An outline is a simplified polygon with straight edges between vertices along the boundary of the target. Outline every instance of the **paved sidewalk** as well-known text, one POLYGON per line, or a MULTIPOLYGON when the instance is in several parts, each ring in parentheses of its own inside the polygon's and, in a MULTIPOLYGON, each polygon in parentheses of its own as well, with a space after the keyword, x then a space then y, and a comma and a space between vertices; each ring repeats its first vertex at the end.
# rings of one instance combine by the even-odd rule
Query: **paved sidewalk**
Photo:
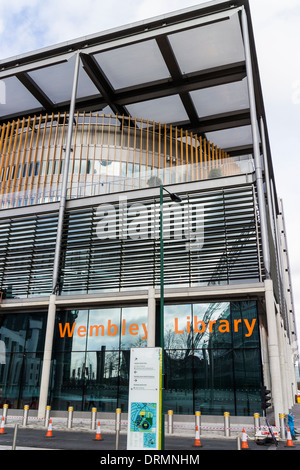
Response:
MULTIPOLYGON (((115 421, 113 418, 109 419, 101 417, 101 413, 97 413, 96 426, 93 430, 91 427, 91 419, 78 417, 77 418, 75 412, 71 428, 67 427, 67 414, 63 417, 51 416, 53 430, 69 431, 93 433, 96 433, 97 425, 99 421, 102 432, 108 434, 115 434, 115 421)), ((205 417, 201 417, 201 437, 217 438, 224 437, 224 422, 220 421, 213 422, 213 417, 208 422, 205 417)), ((241 436, 244 427, 249 439, 254 439, 255 428, 254 427, 254 421, 250 418, 245 418, 244 424, 241 417, 239 423, 234 422, 234 417, 230 425, 230 434, 229 438, 236 439, 237 436, 241 436)), ((193 418, 188 422, 177 421, 175 415, 172 435, 176 436, 191 437, 195 437, 195 423, 193 418)), ((300 404, 295 404, 292 410, 295 425, 296 435, 295 444, 300 442, 300 404)), ((47 423, 45 426, 45 421, 29 414, 26 428, 37 429, 47 429, 47 423)), ((23 415, 15 416, 10 414, 9 409, 5 426, 14 427, 17 423, 19 428, 23 427, 23 415)), ((127 434, 127 419, 121 419, 121 434, 127 434)), ((265 419, 261 416, 260 421, 261 427, 266 426, 265 419)), ((169 435, 167 423, 165 429, 166 435, 169 435)), ((278 429, 279 434, 280 436, 280 429, 278 429)), ((286 425, 287 423, 287 415, 286 417, 286 425)))

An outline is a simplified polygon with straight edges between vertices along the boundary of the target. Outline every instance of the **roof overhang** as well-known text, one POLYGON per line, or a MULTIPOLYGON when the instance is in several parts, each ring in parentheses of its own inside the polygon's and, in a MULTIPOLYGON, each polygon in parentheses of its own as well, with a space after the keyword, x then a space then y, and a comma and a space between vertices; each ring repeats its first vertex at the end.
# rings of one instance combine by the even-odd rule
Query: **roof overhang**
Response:
MULTIPOLYGON (((207 3, 100 33, 84 37, 0 61, 0 83, 4 99, 0 100, 0 123, 34 114, 68 111, 70 106, 75 60, 76 53, 80 53, 81 61, 76 104, 76 110, 88 112, 105 111, 180 126, 206 138, 233 155, 251 154, 253 149, 245 58, 240 15, 242 7, 246 9, 250 39, 257 114, 263 118, 267 136, 267 129, 252 28, 248 0, 220 1, 216 0, 207 3)), ((269 143, 267 138, 269 173, 273 177, 269 143)))

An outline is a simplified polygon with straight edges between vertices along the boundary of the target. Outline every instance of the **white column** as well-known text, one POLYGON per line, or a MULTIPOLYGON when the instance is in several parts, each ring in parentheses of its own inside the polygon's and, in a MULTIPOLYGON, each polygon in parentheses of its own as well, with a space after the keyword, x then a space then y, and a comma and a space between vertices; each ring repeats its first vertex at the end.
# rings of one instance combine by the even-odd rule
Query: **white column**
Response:
POLYGON ((265 280, 265 288, 266 310, 268 333, 268 346, 271 381, 271 388, 274 410, 274 416, 276 425, 279 425, 279 413, 283 413, 284 407, 282 388, 282 383, 280 363, 280 356, 278 339, 276 315, 272 280, 265 280))
POLYGON ((48 396, 48 391, 50 375, 52 352, 53 338, 55 322, 56 310, 56 295, 52 294, 50 297, 48 311, 47 325, 45 343, 45 347, 44 351, 42 372, 39 403, 38 414, 38 418, 44 418, 47 404, 48 396))

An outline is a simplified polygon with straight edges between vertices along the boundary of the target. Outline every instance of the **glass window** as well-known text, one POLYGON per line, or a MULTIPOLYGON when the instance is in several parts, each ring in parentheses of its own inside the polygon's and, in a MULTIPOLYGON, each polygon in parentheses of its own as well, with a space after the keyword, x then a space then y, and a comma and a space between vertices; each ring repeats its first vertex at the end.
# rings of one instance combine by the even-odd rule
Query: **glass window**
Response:
POLYGON ((190 350, 181 350, 178 349, 174 350, 165 350, 165 371, 167 382, 167 388, 164 394, 164 406, 165 410, 172 409, 177 414, 193 414, 193 356, 190 350))
POLYGON ((243 301, 241 302, 231 302, 232 321, 233 323, 232 327, 234 332, 233 337, 233 343, 234 347, 239 348, 259 347, 259 332, 257 316, 257 307, 255 301, 243 301))
POLYGON ((233 351, 234 357, 234 370, 236 393, 236 402, 237 406, 236 413, 239 415, 253 415, 254 412, 258 412, 261 408, 260 391, 261 378, 260 355, 258 348, 252 349, 246 349, 236 349, 233 351))
POLYGON ((190 303, 185 305, 175 305, 165 306, 164 311, 164 341, 165 349, 185 349, 192 348, 192 309, 190 303))
POLYGON ((83 391, 85 364, 85 352, 75 352, 67 351, 64 353, 55 353, 54 356, 52 370, 53 374, 51 383, 53 387, 51 391, 51 399, 52 407, 56 409, 66 410, 69 405, 73 406, 75 410, 82 410, 83 391))
POLYGON ((86 351, 87 333, 88 311, 73 310, 73 311, 60 312, 57 316, 56 335, 55 350, 75 351, 86 351))
POLYGON ((216 350, 208 349, 201 350, 195 350, 194 367, 195 404, 195 409, 200 410, 205 414, 217 414, 222 415, 225 410, 235 414, 235 402, 232 349, 220 349, 216 350))
POLYGON ((122 308, 121 331, 121 350, 129 349, 133 347, 143 347, 147 346, 147 336, 148 334, 147 327, 148 307, 130 307, 122 308))
POLYGON ((84 392, 84 410, 89 410, 93 407, 97 407, 98 411, 110 412, 115 411, 117 404, 119 373, 119 351, 106 351, 104 346, 101 351, 87 353, 85 368, 86 370, 86 380, 87 380, 84 392))
POLYGON ((208 348, 225 347, 223 346, 231 347, 232 341, 230 326, 230 303, 211 303, 209 304, 193 304, 193 311, 194 341, 194 347, 197 348, 203 347, 208 348))
POLYGON ((24 351, 31 352, 43 351, 47 316, 46 314, 19 314, 13 315, 0 315, 0 363, 5 363, 5 355, 10 352, 20 352, 24 351))
POLYGON ((94 350, 95 351, 103 350, 104 347, 107 350, 112 350, 119 349, 120 337, 120 317, 121 309, 118 308, 114 309, 108 309, 90 310, 89 317, 87 350, 90 351, 94 350))

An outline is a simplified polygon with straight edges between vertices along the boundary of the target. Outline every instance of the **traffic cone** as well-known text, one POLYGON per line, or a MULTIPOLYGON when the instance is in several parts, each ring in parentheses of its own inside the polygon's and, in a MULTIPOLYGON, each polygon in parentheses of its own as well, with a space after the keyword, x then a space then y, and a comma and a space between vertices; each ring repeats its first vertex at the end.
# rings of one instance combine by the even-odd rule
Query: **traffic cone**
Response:
POLYGON ((53 437, 52 428, 52 420, 50 419, 47 432, 46 437, 53 437))
POLYGON ((2 419, 0 429, 0 434, 5 434, 4 423, 5 423, 5 419, 3 416, 2 419))
POLYGON ((199 447, 197 446, 201 446, 200 437, 199 427, 197 425, 196 427, 196 432, 195 437, 194 446, 199 447))
POLYGON ((95 440, 102 440, 101 433, 100 425, 100 421, 98 421, 98 424, 96 433, 95 440))
POLYGON ((244 428, 243 427, 242 439, 242 443, 241 448, 244 449, 249 449, 247 441, 247 435, 244 428))
POLYGON ((293 443, 290 430, 289 426, 287 426, 287 441, 286 446, 288 447, 292 447, 294 446, 293 443))

